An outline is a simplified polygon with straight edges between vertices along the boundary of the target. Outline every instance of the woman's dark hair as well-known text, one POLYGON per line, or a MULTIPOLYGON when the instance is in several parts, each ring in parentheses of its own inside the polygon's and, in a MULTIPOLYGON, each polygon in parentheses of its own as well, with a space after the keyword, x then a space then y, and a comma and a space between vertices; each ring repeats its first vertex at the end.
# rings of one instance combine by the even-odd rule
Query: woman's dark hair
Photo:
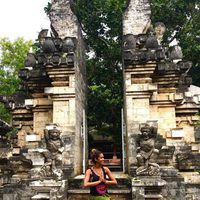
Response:
POLYGON ((96 158, 97 160, 102 152, 97 149, 92 149, 90 155, 91 159, 94 165, 96 162, 96 158))

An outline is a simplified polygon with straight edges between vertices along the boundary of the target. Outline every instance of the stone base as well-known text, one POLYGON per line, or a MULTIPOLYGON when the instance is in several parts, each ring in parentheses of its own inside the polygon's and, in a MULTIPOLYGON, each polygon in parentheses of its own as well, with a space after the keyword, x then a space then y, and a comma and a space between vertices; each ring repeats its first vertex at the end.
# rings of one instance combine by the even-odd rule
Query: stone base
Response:
POLYGON ((30 182, 29 186, 32 190, 36 191, 37 194, 33 196, 32 197, 31 199, 39 200, 40 199, 59 199, 59 198, 63 199, 67 199, 67 191, 68 183, 66 180, 60 181, 56 181, 52 179, 53 180, 45 180, 39 181, 41 180, 35 181, 30 182))
POLYGON ((153 177, 139 176, 141 177, 137 177, 132 180, 132 199, 137 200, 141 200, 152 199, 157 200, 164 199, 165 194, 164 194, 163 190, 166 184, 166 181, 162 180, 160 176, 151 176, 153 177))
MULTIPOLYGON (((80 189, 78 190, 68 190, 68 200, 88 200, 89 198, 89 190, 84 189, 80 189)), ((112 199, 119 200, 131 200, 131 195, 130 190, 121 189, 115 190, 111 189, 113 190, 108 190, 108 192, 112 199)))
POLYGON ((179 199, 184 200, 186 199, 184 178, 179 174, 178 170, 172 167, 162 167, 161 169, 162 179, 166 181, 167 183, 166 187, 164 189, 164 193, 166 194, 167 200, 175 200, 179 199))
POLYGON ((22 180, 25 180, 29 178, 29 175, 27 174, 16 174, 12 176, 11 179, 11 184, 16 184, 22 180))

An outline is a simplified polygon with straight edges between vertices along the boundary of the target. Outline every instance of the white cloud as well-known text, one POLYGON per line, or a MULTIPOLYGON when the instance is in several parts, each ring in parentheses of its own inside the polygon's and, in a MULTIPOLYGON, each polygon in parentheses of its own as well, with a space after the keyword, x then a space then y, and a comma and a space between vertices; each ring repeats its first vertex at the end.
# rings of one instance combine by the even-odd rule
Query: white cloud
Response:
POLYGON ((13 40, 19 37, 23 37, 27 40, 33 40, 37 39, 38 34, 41 29, 45 28, 49 29, 49 20, 44 11, 44 7, 48 4, 49 0, 9 0, 3 1, 5 0, 0 0, 0 37, 6 37, 12 40, 13 40))

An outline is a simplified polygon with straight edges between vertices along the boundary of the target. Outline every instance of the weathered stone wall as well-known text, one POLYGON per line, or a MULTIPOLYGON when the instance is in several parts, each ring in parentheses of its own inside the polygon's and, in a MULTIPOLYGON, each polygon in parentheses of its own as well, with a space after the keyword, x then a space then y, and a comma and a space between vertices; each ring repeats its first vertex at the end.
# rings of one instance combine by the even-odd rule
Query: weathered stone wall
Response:
POLYGON ((52 5, 50 15, 51 24, 57 33, 59 37, 63 39, 63 38, 68 37, 73 37, 77 38, 80 32, 79 33, 79 28, 77 18, 73 12, 72 9, 73 9, 72 1, 66 0, 52 0, 51 3, 52 5))
POLYGON ((175 108, 172 106, 161 106, 151 105, 150 108, 150 119, 157 119, 158 121, 159 126, 158 127, 158 133, 164 136, 165 138, 169 136, 168 134, 170 134, 172 128, 176 127, 176 123, 175 108))
POLYGON ((85 45, 83 39, 82 41, 82 36, 80 31, 79 29, 78 39, 78 43, 77 56, 76 54, 77 60, 76 58, 77 62, 75 69, 75 78, 76 82, 75 83, 76 103, 75 107, 76 113, 76 126, 75 128, 76 130, 75 147, 82 147, 79 149, 75 148, 76 155, 75 158, 75 169, 77 169, 77 174, 81 174, 83 171, 83 162, 87 163, 86 158, 87 160, 87 133, 86 112, 87 112, 86 108, 87 100, 86 98, 87 94, 86 77, 85 56, 85 45), (85 146, 84 144, 85 141, 85 146), (85 159, 84 161, 82 160, 85 159))
POLYGON ((124 35, 129 34, 137 35, 138 34, 146 33, 146 31, 148 27, 150 24, 150 15, 151 13, 149 0, 129 0, 129 4, 127 7, 126 11, 124 12, 123 19, 123 33, 124 35))

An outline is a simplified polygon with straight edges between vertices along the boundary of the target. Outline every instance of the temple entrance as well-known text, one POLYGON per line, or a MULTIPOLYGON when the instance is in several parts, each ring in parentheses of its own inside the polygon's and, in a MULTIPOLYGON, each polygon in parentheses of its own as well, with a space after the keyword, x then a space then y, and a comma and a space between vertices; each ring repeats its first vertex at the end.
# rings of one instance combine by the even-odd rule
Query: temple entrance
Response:
POLYGON ((113 135, 105 132, 106 133, 101 134, 97 132, 91 131, 93 130, 88 130, 88 147, 87 151, 88 155, 88 161, 86 165, 90 166, 92 165, 90 157, 90 153, 91 149, 95 148, 99 150, 104 153, 104 165, 108 167, 113 171, 124 171, 124 135, 125 137, 124 130, 124 121, 122 115, 123 117, 123 109, 121 112, 121 127, 120 131, 113 135))

